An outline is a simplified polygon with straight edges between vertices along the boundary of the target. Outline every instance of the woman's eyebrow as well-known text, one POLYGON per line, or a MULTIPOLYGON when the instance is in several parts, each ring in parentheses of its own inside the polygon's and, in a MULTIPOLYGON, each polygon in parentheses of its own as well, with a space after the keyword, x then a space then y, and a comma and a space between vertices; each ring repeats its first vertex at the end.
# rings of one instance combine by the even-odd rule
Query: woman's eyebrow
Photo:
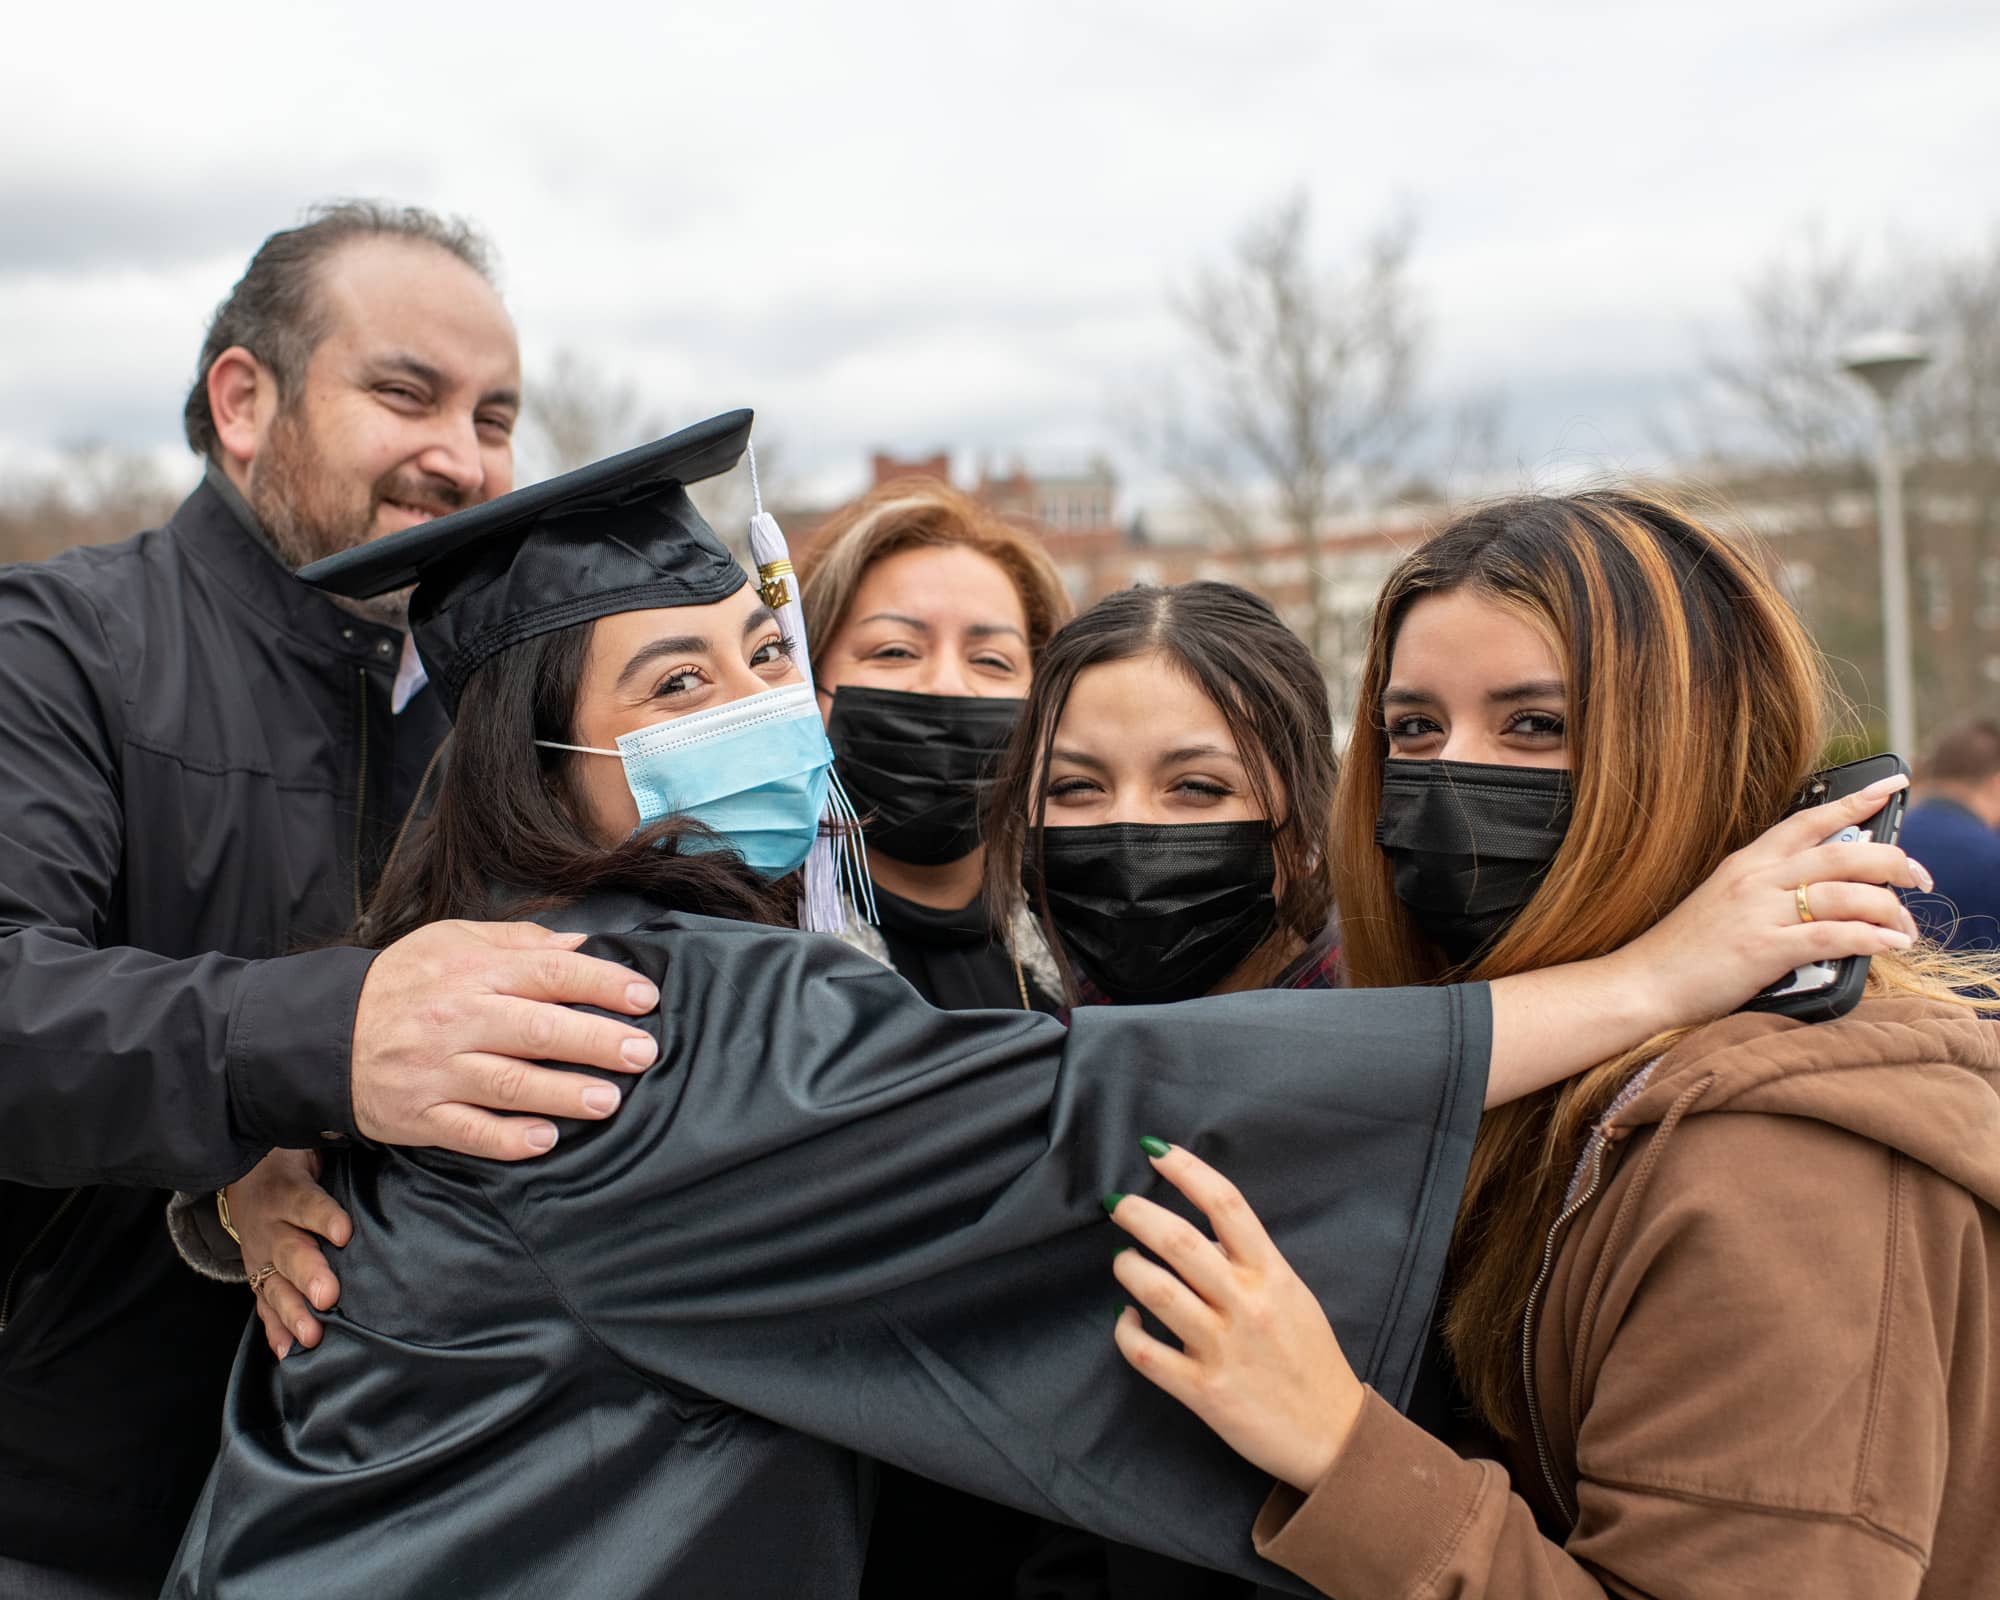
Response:
POLYGON ((1106 762, 1086 751, 1057 747, 1050 752, 1051 762, 1059 761, 1101 772, 1109 770, 1106 762))
POLYGON ((994 623, 968 625, 964 631, 967 638, 974 639, 984 639, 999 635, 1012 635, 1026 643, 1026 638, 1021 629, 1010 624, 994 623))
POLYGON ((1383 696, 1383 704, 1416 705, 1432 706, 1438 703, 1438 697, 1428 691, 1392 685, 1385 690, 1383 696))
POLYGON ((883 611, 859 619, 860 624, 878 621, 888 621, 902 624, 916 630, 926 633, 933 631, 929 623, 920 618, 905 614, 883 611))
POLYGON ((1198 759, 1221 759, 1240 763, 1240 755, 1235 749, 1210 742, 1182 747, 1165 753, 1159 758, 1158 765, 1171 765, 1198 759))
POLYGON ((746 636, 760 627, 777 620, 776 613, 769 605, 760 605, 749 614, 744 623, 743 632, 746 636))
POLYGON ((642 647, 630 659, 621 672, 615 687, 621 689, 648 664, 664 656, 693 654, 706 655, 713 653, 710 641, 704 636, 691 635, 659 638, 642 647))
POLYGON ((1489 691, 1487 696, 1488 702, 1496 704, 1511 704, 1525 701, 1564 698, 1565 686, 1561 680, 1536 680, 1489 691))

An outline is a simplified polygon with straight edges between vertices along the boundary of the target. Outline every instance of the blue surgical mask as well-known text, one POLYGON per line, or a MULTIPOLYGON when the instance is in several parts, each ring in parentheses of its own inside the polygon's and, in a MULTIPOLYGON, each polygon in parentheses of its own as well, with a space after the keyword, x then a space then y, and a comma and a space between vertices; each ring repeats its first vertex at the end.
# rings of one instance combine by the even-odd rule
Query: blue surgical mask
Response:
POLYGON ((617 738, 615 750, 535 741, 547 747, 619 757, 643 827, 672 815, 700 821, 719 837, 711 841, 687 840, 682 849, 732 848, 759 874, 776 879, 801 868, 813 846, 827 801, 832 754, 811 686, 796 684, 764 691, 707 711, 648 726, 617 738))

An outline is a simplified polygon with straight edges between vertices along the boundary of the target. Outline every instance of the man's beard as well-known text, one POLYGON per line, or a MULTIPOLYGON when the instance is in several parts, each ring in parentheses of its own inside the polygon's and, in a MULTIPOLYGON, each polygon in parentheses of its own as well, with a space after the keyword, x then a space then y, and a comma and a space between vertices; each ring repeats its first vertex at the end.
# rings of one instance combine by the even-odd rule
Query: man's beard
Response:
MULTIPOLYGON (((249 472, 247 500, 280 559, 293 570, 369 542, 379 506, 386 500, 449 512, 469 503, 461 491, 430 478, 400 470, 388 473, 360 493, 323 468, 302 418, 289 406, 278 415, 249 472)), ((330 597, 343 608, 373 623, 406 628, 409 588, 369 598, 330 597)))

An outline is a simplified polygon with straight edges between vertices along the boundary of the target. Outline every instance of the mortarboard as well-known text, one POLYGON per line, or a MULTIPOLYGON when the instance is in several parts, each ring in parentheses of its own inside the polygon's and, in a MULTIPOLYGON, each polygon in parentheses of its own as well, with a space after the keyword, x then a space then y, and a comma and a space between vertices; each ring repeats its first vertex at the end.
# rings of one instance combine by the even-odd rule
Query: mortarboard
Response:
MULTIPOLYGON (((743 409, 722 414, 651 443, 308 565, 297 576, 314 587, 351 598, 379 595, 414 584, 409 611, 411 633, 427 674, 451 714, 471 673, 501 650, 538 635, 627 611, 711 604, 738 592, 750 579, 686 495, 684 486, 729 472, 749 450, 753 412, 743 409)), ((838 882, 844 876, 855 904, 873 910, 854 812, 835 781, 828 822, 805 870, 804 926, 836 932, 844 923, 838 882)), ((796 661, 811 683, 801 607, 784 538, 756 495, 754 453, 750 454, 755 514, 750 535, 763 598, 798 645, 796 661)))
POLYGON ((449 711, 474 670, 499 651, 530 637, 629 610, 712 604, 738 591, 749 579, 688 498, 683 487, 735 468, 748 445, 753 414, 747 408, 711 418, 668 437, 310 564, 298 576, 310 585, 350 598, 378 595, 411 585, 410 626, 420 658, 449 711))

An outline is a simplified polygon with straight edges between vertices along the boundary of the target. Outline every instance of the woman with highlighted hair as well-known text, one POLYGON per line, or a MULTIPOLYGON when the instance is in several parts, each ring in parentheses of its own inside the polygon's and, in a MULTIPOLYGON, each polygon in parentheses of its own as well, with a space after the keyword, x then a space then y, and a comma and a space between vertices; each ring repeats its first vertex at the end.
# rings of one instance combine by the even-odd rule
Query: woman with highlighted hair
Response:
POLYGON ((1595 962, 1454 987, 1227 995, 1174 1007, 1083 1007, 1068 1029, 1036 1013, 936 1011, 876 961, 790 926, 826 870, 830 754, 786 628, 689 505, 682 486, 735 464, 751 418, 734 412, 646 448, 321 563, 307 579, 348 595, 414 585, 411 626, 457 729, 436 806, 388 871, 363 933, 374 942, 441 915, 530 914, 658 983, 662 1060, 608 1121, 573 1127, 529 1170, 427 1151, 357 1150, 330 1163, 326 1182, 353 1223, 325 1339, 281 1362, 247 1339, 231 1384, 222 1448, 169 1580, 173 1595, 679 1594, 848 1596, 858 1581, 868 1513, 858 1451, 991 1499, 1200 1564, 1288 1585, 1247 1541, 1265 1476, 1121 1365, 1105 1334, 1102 1196, 1150 1129, 1225 1143, 1262 1195, 1268 1224, 1379 1391, 1400 1401, 1412 1383, 1479 1114, 1680 1024, 1723 1012, 1799 961, 1907 944, 1889 881, 1912 876, 1899 851, 1800 848, 1880 802, 1845 801, 1750 844, 1655 929, 1595 962), (1772 901, 1805 860, 1839 895, 1820 922, 1797 927, 1772 901))
MULTIPOLYGON (((1993 1593, 1992 1534, 2000 1481, 2000 1028, 2000 966, 1923 947, 1878 952, 1861 1005, 1842 1019, 1810 1025, 1761 1011, 1663 1032, 1489 1112, 1478 1133, 1453 1236, 1442 1331, 1455 1376, 1490 1437, 1469 1460, 1412 1424, 1361 1370, 1368 1354, 1321 1313, 1317 1281, 1262 1224, 1268 1174, 1234 1185, 1200 1157, 1242 1164, 1206 1132, 1149 1147, 1157 1173, 1208 1218, 1214 1239, 1150 1199, 1123 1198, 1113 1220, 1141 1245, 1114 1265, 1127 1299, 1114 1336, 1128 1362, 1278 1481, 1254 1526, 1259 1551, 1323 1592, 1354 1600, 1425 1593, 1524 1598, 1682 1593, 1949 1596, 1993 1593)), ((1670 506, 1629 493, 1511 501, 1469 515, 1404 560, 1379 597, 1331 836, 1351 980, 1405 988, 1490 980, 1614 951, 1780 816, 1821 757, 1827 690, 1820 657, 1770 582, 1743 549, 1670 506)), ((1805 850, 1767 892, 1807 928, 1855 910, 1856 885, 1827 880, 1831 847, 1805 850)))

